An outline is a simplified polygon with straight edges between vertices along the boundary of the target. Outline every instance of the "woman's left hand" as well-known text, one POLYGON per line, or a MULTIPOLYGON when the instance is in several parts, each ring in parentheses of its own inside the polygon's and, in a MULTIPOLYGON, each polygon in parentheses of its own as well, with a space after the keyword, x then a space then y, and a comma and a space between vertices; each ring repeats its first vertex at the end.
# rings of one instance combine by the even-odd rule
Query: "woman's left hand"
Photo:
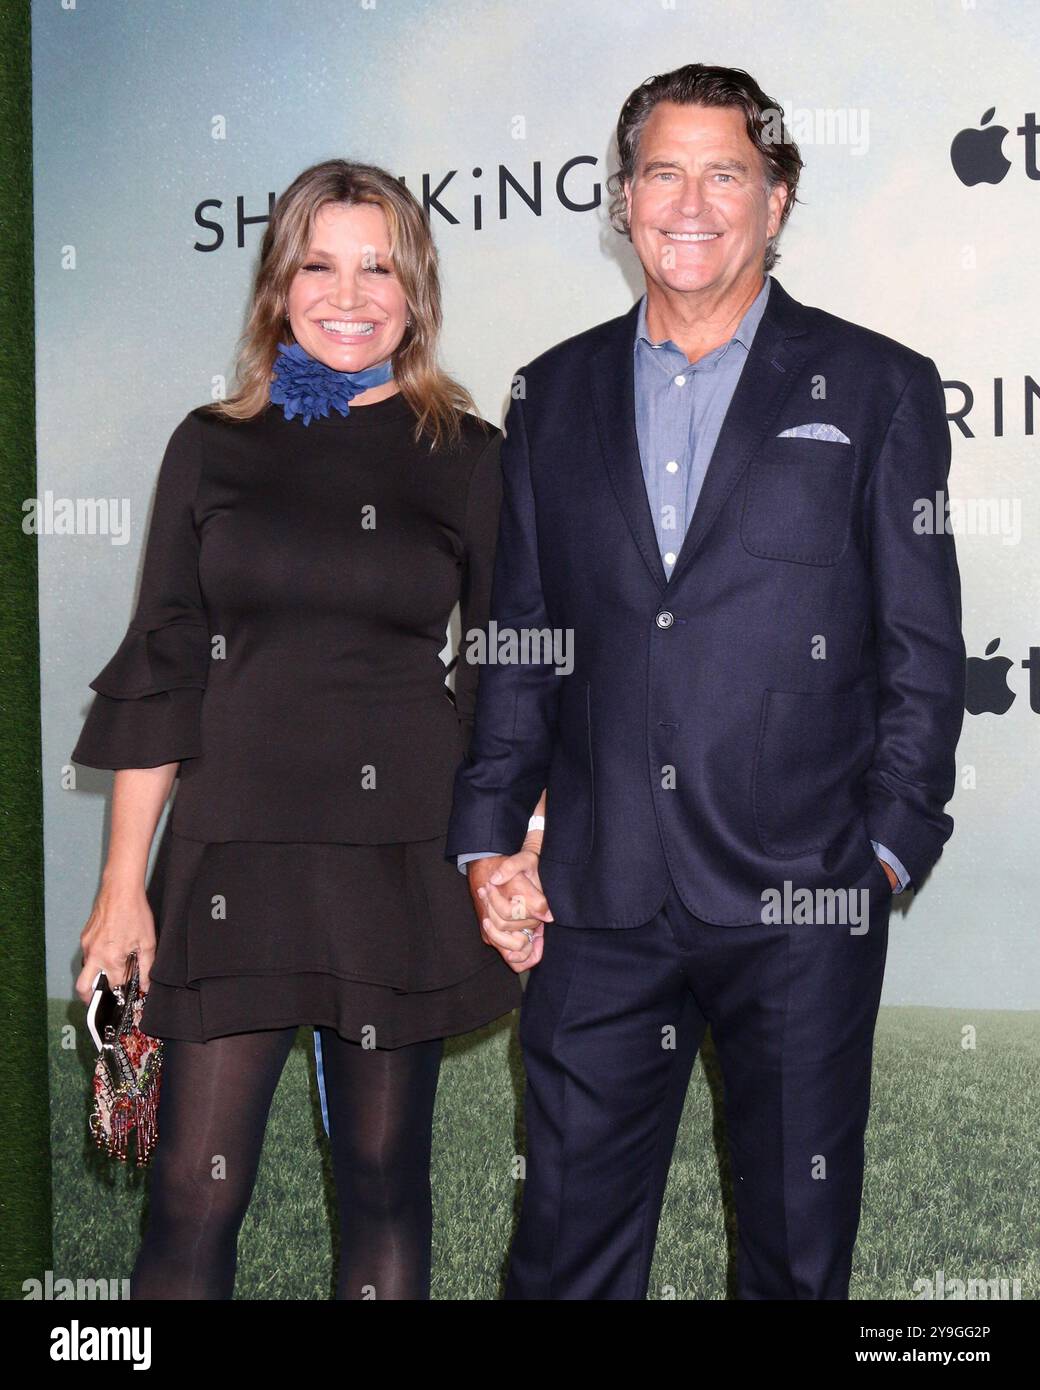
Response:
POLYGON ((485 885, 477 889, 485 914, 482 923, 482 934, 486 942, 496 948, 513 970, 519 973, 540 962, 544 946, 544 926, 554 919, 540 884, 537 853, 532 850, 522 850, 504 859, 485 885))

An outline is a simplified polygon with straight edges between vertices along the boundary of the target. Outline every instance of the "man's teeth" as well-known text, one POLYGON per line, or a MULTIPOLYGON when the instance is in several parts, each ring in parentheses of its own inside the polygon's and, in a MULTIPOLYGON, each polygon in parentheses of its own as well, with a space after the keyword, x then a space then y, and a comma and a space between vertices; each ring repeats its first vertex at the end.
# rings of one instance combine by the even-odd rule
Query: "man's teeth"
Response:
POLYGON ((682 241, 700 241, 714 239, 722 234, 716 233, 678 233, 666 231, 663 234, 671 239, 682 241))
POLYGON ((375 326, 374 322, 365 322, 322 320, 320 323, 323 328, 328 331, 345 335, 351 335, 370 334, 374 332, 375 326))

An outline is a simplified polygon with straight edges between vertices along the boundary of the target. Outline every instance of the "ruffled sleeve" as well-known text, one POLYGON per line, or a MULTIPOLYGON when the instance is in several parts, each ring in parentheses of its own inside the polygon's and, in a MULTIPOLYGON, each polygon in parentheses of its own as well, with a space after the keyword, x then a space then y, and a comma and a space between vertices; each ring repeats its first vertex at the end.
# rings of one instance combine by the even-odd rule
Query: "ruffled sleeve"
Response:
POLYGON ((201 707, 210 664, 210 630, 199 582, 199 539, 194 511, 202 460, 202 428, 194 412, 186 417, 172 434, 162 462, 149 531, 138 606, 124 638, 111 660, 89 685, 96 693, 71 760, 89 767, 109 769, 154 767, 201 755, 201 707))
POLYGON ((454 695, 464 751, 468 752, 474 721, 480 665, 466 660, 465 654, 471 630, 486 630, 489 619, 492 583, 499 517, 503 493, 500 461, 501 431, 496 429, 475 462, 468 489, 464 537, 465 553, 460 600, 461 627, 458 659, 455 666, 454 695))

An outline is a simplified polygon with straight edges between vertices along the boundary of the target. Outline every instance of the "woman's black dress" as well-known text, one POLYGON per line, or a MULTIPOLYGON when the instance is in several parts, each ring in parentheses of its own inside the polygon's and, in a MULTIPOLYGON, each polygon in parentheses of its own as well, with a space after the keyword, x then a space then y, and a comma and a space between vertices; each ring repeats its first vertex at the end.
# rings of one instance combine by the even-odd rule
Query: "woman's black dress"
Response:
POLYGON ((480 937, 465 878, 443 854, 454 779, 471 731, 478 667, 459 660, 453 704, 440 655, 451 610, 460 600, 463 632, 487 622, 501 486, 498 430, 466 416, 461 444, 433 452, 413 439, 415 418, 401 393, 343 416, 288 421, 276 405, 248 423, 226 423, 200 407, 175 429, 162 462, 137 610, 119 650, 91 685, 97 692, 72 758, 87 766, 116 769, 180 763, 179 785, 149 888, 159 938, 142 1025, 153 1036, 194 1040, 295 1024, 328 1025, 346 1038, 385 1048, 468 1031, 511 1011, 521 1001, 518 977, 480 937))

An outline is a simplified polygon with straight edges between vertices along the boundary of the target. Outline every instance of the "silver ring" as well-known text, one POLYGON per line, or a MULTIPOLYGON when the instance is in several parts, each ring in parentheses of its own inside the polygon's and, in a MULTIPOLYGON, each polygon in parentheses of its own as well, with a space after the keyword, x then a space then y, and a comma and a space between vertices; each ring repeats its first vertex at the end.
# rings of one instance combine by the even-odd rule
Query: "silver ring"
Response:
POLYGON ((534 945, 534 934, 531 928, 525 927, 519 930, 527 937, 530 944, 534 945))

